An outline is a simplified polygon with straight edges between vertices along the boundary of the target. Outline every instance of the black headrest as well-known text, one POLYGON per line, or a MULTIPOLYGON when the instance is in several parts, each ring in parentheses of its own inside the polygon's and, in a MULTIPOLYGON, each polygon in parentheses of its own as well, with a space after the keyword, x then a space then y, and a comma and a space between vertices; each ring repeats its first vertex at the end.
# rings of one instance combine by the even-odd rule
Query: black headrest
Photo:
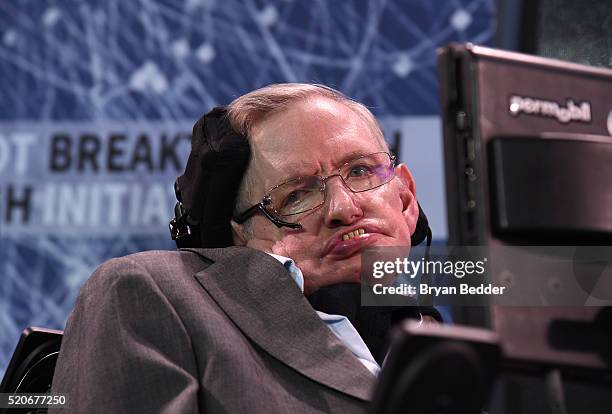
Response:
POLYGON ((250 158, 250 148, 246 138, 231 128, 225 107, 216 107, 198 120, 194 126, 192 135, 191 150, 184 173, 176 179, 175 190, 178 202, 175 208, 175 218, 170 224, 171 234, 179 247, 225 247, 233 245, 230 222, 240 184, 250 158))

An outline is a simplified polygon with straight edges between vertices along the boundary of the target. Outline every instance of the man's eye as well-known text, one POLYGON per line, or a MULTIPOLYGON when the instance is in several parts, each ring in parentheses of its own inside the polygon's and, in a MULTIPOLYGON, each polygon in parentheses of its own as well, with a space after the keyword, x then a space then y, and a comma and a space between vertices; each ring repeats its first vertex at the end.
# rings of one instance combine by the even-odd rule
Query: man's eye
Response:
POLYGON ((282 204, 283 207, 290 207, 293 205, 297 204, 302 201, 304 195, 304 191, 300 191, 296 190, 288 194, 285 198, 282 204))
POLYGON ((370 175, 372 173, 372 169, 370 167, 363 165, 358 165, 360 166, 356 166, 352 167, 349 173, 349 177, 361 177, 366 175, 370 175))

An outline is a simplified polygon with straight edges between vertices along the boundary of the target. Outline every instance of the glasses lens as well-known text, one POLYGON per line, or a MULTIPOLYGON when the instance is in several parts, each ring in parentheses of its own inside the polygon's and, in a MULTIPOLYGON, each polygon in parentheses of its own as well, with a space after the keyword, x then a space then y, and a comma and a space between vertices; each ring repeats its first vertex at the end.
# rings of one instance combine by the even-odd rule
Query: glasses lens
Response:
POLYGON ((390 157, 387 153, 375 153, 355 159, 347 163, 342 169, 341 174, 344 178, 347 185, 353 192, 360 192, 369 190, 385 184, 394 178, 394 172, 393 163, 390 157))
POLYGON ((289 216, 301 213, 316 207, 324 202, 324 186, 321 177, 313 176, 302 177, 291 180, 279 186, 270 192, 270 196, 272 201, 272 207, 275 212, 283 216, 289 216))

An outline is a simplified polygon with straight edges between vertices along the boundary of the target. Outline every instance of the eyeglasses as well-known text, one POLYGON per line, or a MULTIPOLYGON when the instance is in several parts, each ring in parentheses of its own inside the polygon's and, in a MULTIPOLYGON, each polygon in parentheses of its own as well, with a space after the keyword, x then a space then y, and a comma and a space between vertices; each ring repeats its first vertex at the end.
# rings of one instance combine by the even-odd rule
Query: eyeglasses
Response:
POLYGON ((346 187, 354 193, 362 192, 374 189, 387 183, 395 177, 395 165, 396 157, 384 151, 360 156, 345 163, 335 173, 325 177, 317 176, 309 176, 293 178, 271 188, 261 201, 235 217, 234 221, 241 224, 258 212, 262 213, 279 228, 284 226, 296 229, 303 227, 297 222, 300 214, 313 210, 323 205, 326 200, 326 183, 330 178, 339 176, 346 187))

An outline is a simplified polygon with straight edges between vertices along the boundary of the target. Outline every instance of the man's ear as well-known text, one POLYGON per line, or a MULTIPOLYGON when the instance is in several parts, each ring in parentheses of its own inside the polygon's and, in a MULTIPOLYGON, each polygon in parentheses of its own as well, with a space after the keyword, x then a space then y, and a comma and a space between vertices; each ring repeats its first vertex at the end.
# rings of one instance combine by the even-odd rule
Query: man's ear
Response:
POLYGON ((235 222, 234 220, 230 220, 231 229, 233 242, 235 246, 244 246, 247 244, 247 240, 244 233, 244 226, 235 222))
POLYGON ((404 219, 409 226, 410 234, 413 234, 415 230, 419 215, 419 210, 416 198, 416 187, 415 182, 408 168, 405 164, 399 164, 395 169, 396 178, 400 181, 400 197, 402 201, 404 219))

